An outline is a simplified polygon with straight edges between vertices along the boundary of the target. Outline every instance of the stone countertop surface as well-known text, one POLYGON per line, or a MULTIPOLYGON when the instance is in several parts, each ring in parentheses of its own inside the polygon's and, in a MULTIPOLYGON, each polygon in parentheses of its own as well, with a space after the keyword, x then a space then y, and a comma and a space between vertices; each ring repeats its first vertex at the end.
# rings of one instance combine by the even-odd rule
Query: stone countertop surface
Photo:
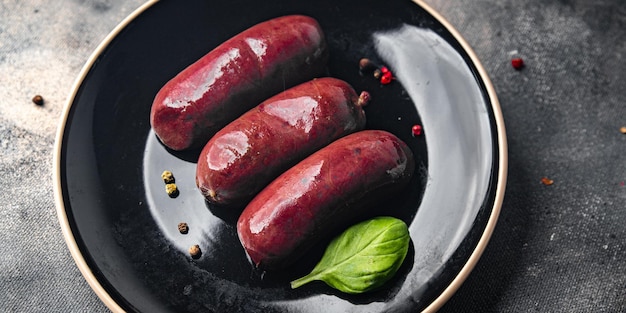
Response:
MULTIPOLYGON (((582 0, 521 1, 505 0, 426 0, 428 4, 441 13, 464 37, 473 48, 490 76, 501 104, 507 131, 509 155, 509 170, 506 194, 499 221, 488 246, 473 273, 440 312, 626 312, 626 135, 619 130, 626 125, 626 9, 621 0, 586 1, 582 0), (522 71, 515 71, 510 64, 512 56, 522 56, 526 65, 522 71), (540 183, 544 176, 554 181, 550 186, 540 183)), ((95 48, 116 25, 142 4, 142 0, 62 0, 58 1, 4 0, 0 2, 0 179, 2 185, 0 219, 0 312, 109 312, 106 307, 89 287, 76 266, 64 241, 56 214, 53 190, 53 154, 55 135, 74 80, 95 48), (44 105, 35 105, 31 99, 38 94, 44 97, 44 105)))

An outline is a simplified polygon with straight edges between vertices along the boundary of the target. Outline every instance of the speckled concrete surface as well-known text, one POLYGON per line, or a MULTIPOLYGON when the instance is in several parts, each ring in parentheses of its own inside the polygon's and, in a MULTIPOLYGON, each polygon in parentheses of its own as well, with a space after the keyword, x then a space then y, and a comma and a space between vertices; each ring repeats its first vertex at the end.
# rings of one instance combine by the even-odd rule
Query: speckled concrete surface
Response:
POLYGON ((52 153, 57 127, 73 83, 88 58, 100 42, 118 23, 144 1, 134 1, 21 1, 9 0, 0 2, 0 180, 4 190, 0 195, 1 202, 0 217, 0 312, 109 312, 91 290, 74 263, 63 240, 56 214, 52 186, 52 153), (44 106, 35 105, 31 100, 37 93, 44 98, 44 106))
MULTIPOLYGON (((441 312, 626 312, 626 136, 618 130, 626 124, 626 92, 622 84, 626 77, 626 12, 620 0, 603 1, 565 0, 555 1, 427 0, 430 4, 452 23, 474 48, 493 81, 503 109, 509 143, 509 182, 500 220, 492 240, 475 271, 441 312), (509 63, 512 56, 523 56, 527 66, 521 71, 515 71, 509 63), (539 180, 545 176, 555 180, 552 186, 542 185, 539 180)), ((76 267, 63 240, 55 211, 52 187, 52 153, 56 129, 71 87, 81 68, 97 45, 121 21, 144 1, 101 0, 24 1, 5 0, 0 3, 0 179, 2 185, 0 219, 0 312, 108 312, 106 308, 89 288, 76 267), (43 106, 34 105, 30 99, 38 93, 46 99, 43 106)))

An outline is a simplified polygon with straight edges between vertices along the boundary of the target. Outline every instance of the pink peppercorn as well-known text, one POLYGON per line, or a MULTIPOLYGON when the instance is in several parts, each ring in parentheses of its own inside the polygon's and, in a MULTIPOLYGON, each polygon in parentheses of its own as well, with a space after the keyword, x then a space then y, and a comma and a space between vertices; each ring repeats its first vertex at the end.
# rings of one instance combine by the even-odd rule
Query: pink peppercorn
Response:
POLYGON ((386 66, 382 66, 380 69, 381 76, 380 74, 380 80, 381 84, 386 85, 390 83, 391 83, 394 78, 392 73, 386 66))
POLYGON ((412 134, 413 136, 417 136, 421 135, 422 131, 422 129, 421 125, 414 125, 412 128, 412 134))
POLYGON ((524 66, 524 62, 522 58, 513 58, 511 61, 511 65, 512 65, 514 69, 519 70, 521 70, 524 66))
POLYGON ((392 74, 389 72, 385 72, 387 73, 383 73, 380 79, 381 84, 386 85, 392 82, 393 78, 392 74))

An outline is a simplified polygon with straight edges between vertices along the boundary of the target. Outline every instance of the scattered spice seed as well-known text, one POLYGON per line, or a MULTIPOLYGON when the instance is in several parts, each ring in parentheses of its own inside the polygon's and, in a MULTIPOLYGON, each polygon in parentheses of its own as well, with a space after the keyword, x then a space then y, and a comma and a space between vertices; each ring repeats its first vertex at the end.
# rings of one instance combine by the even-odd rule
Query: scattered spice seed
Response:
POLYGON ((551 185, 555 182, 553 180, 546 177, 543 177, 541 180, 542 183, 547 186, 551 185))
POLYGON ((178 229, 181 234, 187 234, 189 230, 189 227, 187 223, 183 222, 182 222, 178 224, 178 229))
POLYGON ((386 85, 391 83, 393 79, 393 77, 391 73, 389 72, 385 73, 384 72, 380 80, 381 84, 386 85))
POLYGON ((362 91, 357 100, 357 106, 363 107, 367 105, 371 100, 371 96, 369 92, 365 91, 362 91))
POLYGON ((620 132, 623 134, 626 134, 626 126, 624 126, 620 128, 620 132))
POLYGON ((386 66, 382 66, 380 70, 382 74, 380 78, 380 80, 381 84, 386 85, 390 83, 391 83, 394 78, 392 73, 386 66))
POLYGON ((422 126, 417 124, 412 127, 412 134, 414 137, 417 136, 421 135, 422 131, 422 126))
POLYGON ((176 185, 177 184, 171 183, 165 185, 166 193, 172 198, 174 198, 178 196, 179 195, 179 191, 176 185))
POLYGON ((198 259, 201 255, 202 253, 200 248, 199 245, 194 245, 189 248, 189 253, 193 259, 198 259))
POLYGON ((382 76, 382 71, 379 69, 375 69, 373 73, 373 75, 376 79, 380 79, 382 76))
POLYGON ((40 95, 36 95, 32 98, 32 102, 37 105, 40 106, 42 106, 44 104, 44 100, 42 96, 40 95))
POLYGON ((369 59, 367 58, 362 58, 359 62, 359 69, 363 72, 369 72, 374 70, 377 69, 377 65, 369 59))
POLYGON ((512 65, 514 69, 519 70, 521 70, 524 66, 524 62, 522 58, 513 58, 511 61, 511 65, 512 65))
POLYGON ((165 183, 168 184, 175 183, 175 179, 172 172, 167 170, 165 170, 161 175, 162 178, 165 183))
POLYGON ((368 72, 372 71, 375 78, 380 81, 381 84, 386 85, 391 83, 395 79, 392 73, 387 66, 382 66, 380 67, 370 60, 366 58, 359 59, 359 68, 361 72, 368 72))

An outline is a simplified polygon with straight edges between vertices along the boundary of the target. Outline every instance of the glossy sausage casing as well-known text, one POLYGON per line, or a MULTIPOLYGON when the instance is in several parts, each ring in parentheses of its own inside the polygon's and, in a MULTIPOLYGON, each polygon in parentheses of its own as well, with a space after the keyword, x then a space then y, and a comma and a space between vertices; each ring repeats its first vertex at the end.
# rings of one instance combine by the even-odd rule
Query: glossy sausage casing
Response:
POLYGON ((208 201, 215 204, 231 206, 245 204, 274 178, 307 156, 337 139, 351 133, 361 130, 365 127, 365 114, 362 108, 362 103, 353 88, 347 82, 334 78, 326 77, 312 80, 289 89, 266 100, 223 128, 212 137, 202 151, 198 160, 196 176, 196 184, 208 201))
POLYGON ((261 269, 280 269, 289 265, 319 241, 336 232, 348 222, 355 221, 368 214, 369 206, 403 189, 413 175, 415 164, 412 153, 405 143, 392 134, 385 131, 365 130, 346 136, 319 150, 282 174, 259 193, 246 207, 238 220, 237 227, 239 239, 253 263, 261 269))
POLYGON ((229 39, 189 66, 164 85, 154 99, 151 112, 151 126, 162 143, 173 150, 181 150, 203 147, 215 132, 257 104, 284 89, 320 76, 324 73, 328 57, 328 51, 323 33, 318 23, 313 18, 299 15, 291 15, 273 19, 256 25, 229 39))

